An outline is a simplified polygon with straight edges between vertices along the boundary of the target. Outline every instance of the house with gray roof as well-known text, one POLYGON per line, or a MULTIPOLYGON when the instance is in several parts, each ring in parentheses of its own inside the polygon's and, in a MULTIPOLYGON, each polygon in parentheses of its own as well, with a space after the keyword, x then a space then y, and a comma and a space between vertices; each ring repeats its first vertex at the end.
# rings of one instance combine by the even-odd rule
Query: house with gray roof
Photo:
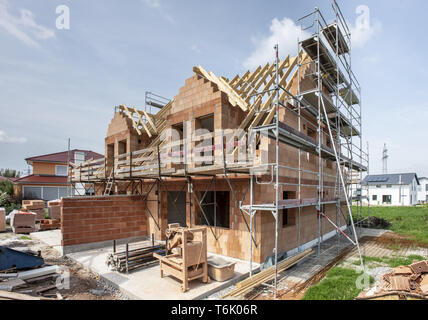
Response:
POLYGON ((418 189, 420 183, 416 173, 400 173, 396 174, 367 175, 362 182, 364 200, 372 205, 377 206, 412 206, 418 204, 418 189))
POLYGON ((420 177, 419 180, 420 184, 418 187, 418 203, 428 203, 428 177, 420 177))

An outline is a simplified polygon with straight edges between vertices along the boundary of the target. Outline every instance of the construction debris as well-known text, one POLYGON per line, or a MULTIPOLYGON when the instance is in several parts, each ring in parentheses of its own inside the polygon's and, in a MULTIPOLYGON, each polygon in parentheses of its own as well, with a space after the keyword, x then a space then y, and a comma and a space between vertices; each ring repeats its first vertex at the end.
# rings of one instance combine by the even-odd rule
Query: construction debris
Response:
POLYGON ((18 274, 16 273, 0 273, 0 280, 3 279, 16 278, 18 274))
POLYGON ((375 299, 390 296, 390 297, 399 296, 428 299, 428 260, 426 261, 418 262, 411 265, 409 267, 405 266, 400 266, 395 268, 390 272, 382 276, 382 278, 377 282, 373 288, 364 291, 356 298, 359 300, 375 299))
MULTIPOLYGON (((223 296, 223 299, 231 296, 235 297, 247 294, 248 293, 258 286, 269 281, 273 280, 275 276, 275 266, 273 266, 255 275, 240 282, 236 284, 236 289, 223 296)), ((307 250, 290 258, 278 263, 278 273, 285 271, 306 258, 313 253, 312 249, 307 249, 307 250)))
POLYGON ((48 298, 31 296, 26 294, 10 292, 6 291, 0 291, 0 300, 54 300, 48 298))
POLYGON ((31 270, 18 273, 18 278, 23 280, 27 280, 37 278, 39 278, 43 276, 55 274, 60 272, 60 270, 58 266, 47 266, 45 267, 31 270))
POLYGON ((410 266, 412 270, 415 274, 428 273, 428 261, 424 261, 417 263, 413 264, 410 266))
MULTIPOLYGON (((28 268, 17 269, 13 267, 0 271, 0 300, 10 300, 29 299, 40 300, 41 297, 47 297, 51 300, 108 300, 127 299, 126 295, 120 292, 114 287, 103 280, 95 274, 84 268, 78 263, 67 257, 63 256, 51 246, 36 239, 30 241, 22 239, 20 235, 9 234, 2 237, 1 242, 3 246, 11 250, 18 250, 22 253, 31 254, 44 260, 40 266, 28 266, 28 268), (105 293, 100 296, 95 295, 89 291, 94 288, 104 289, 105 293), (3 292, 8 292, 12 295, 4 295, 3 292)), ((4 261, 4 257, 0 256, 0 266, 4 261)))
POLYGON ((44 265, 44 258, 40 257, 40 253, 35 254, 32 252, 25 252, 19 251, 2 246, 0 246, 0 271, 12 270, 18 270, 37 267, 44 265))
POLYGON ((26 282, 20 279, 9 279, 9 280, 1 282, 0 283, 0 290, 11 291, 21 288, 21 287, 26 285, 26 282))
POLYGON ((0 299, 27 300, 41 300, 36 296, 44 295, 44 293, 58 287, 54 281, 60 274, 60 270, 58 266, 48 266, 40 268, 32 269, 15 273, 3 274, 9 277, 0 277, 0 299), (49 279, 49 283, 45 282, 49 279))

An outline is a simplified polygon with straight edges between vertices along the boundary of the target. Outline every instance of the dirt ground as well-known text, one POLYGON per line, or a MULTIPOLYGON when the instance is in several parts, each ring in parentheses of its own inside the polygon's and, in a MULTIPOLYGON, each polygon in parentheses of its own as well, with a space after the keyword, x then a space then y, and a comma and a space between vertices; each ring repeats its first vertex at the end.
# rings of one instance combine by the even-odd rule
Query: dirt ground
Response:
POLYGON ((66 271, 62 279, 70 279, 63 282, 66 288, 62 289, 58 289, 56 283, 58 282, 53 278, 41 280, 33 283, 28 283, 23 287, 15 290, 12 292, 22 293, 37 296, 41 296, 49 298, 71 300, 121 300, 126 299, 119 291, 109 286, 105 283, 95 274, 83 268, 72 260, 67 257, 61 257, 59 253, 51 247, 37 240, 32 239, 25 235, 16 235, 9 231, 5 233, 0 233, 0 244, 8 247, 12 249, 28 249, 36 252, 40 251, 46 265, 55 265, 59 266, 66 271), (50 287, 54 288, 39 293, 36 291, 50 287))
POLYGON ((421 243, 417 241, 411 240, 405 237, 400 235, 393 232, 388 232, 376 239, 376 243, 383 244, 394 247, 413 247, 428 248, 428 245, 424 243, 421 243))

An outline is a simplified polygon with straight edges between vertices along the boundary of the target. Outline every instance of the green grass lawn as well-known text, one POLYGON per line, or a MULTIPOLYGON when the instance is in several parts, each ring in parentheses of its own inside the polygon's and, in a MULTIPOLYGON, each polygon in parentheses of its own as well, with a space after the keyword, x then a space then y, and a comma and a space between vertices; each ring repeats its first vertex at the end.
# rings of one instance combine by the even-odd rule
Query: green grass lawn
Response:
MULTIPOLYGON (((390 230, 399 234, 407 237, 412 240, 428 245, 428 206, 419 206, 417 207, 370 207, 370 215, 387 220, 391 223, 390 230)), ((365 218, 367 215, 367 207, 362 207, 362 213, 365 218)))
MULTIPOLYGON (((362 290, 357 288, 356 283, 357 279, 361 274, 352 269, 336 267, 329 271, 324 279, 316 285, 309 288, 306 292, 302 300, 352 300, 359 295, 362 290)), ((374 284, 374 278, 370 276, 370 283, 374 284)))
MULTIPOLYGON (((420 244, 428 245, 428 206, 423 206, 419 207, 370 207, 370 216, 384 219, 391 223, 390 230, 405 237, 410 240, 415 241, 415 245, 420 244)), ((326 276, 321 282, 307 290, 302 300, 352 300, 360 294, 361 290, 356 287, 356 280, 361 275, 351 268, 335 267, 328 272, 326 276)), ((387 257, 369 257, 363 256, 364 261, 368 263, 370 262, 384 266, 394 267, 411 264, 415 261, 421 261, 427 259, 418 255, 411 255, 404 257, 394 255, 387 257)), ((363 217, 367 217, 367 207, 362 208, 363 217)), ((374 279, 370 276, 370 284, 374 283, 374 279)), ((360 265, 359 260, 353 264, 360 265)), ((394 250, 393 242, 390 249, 394 250)), ((397 244, 397 250, 401 246, 397 244)))

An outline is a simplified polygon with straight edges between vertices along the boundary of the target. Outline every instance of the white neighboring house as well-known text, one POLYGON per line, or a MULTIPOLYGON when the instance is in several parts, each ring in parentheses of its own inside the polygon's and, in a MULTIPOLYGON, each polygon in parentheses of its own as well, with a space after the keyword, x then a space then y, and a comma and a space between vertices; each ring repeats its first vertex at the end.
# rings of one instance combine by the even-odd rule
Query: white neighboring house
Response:
POLYGON ((418 203, 428 203, 428 178, 426 177, 423 177, 419 178, 420 185, 418 187, 418 191, 417 195, 418 203))
POLYGON ((402 174, 395 174, 373 175, 366 176, 362 182, 363 190, 362 190, 364 201, 367 205, 367 190, 370 205, 379 206, 415 206, 418 202, 418 187, 420 184, 416 173, 404 173, 402 174))

